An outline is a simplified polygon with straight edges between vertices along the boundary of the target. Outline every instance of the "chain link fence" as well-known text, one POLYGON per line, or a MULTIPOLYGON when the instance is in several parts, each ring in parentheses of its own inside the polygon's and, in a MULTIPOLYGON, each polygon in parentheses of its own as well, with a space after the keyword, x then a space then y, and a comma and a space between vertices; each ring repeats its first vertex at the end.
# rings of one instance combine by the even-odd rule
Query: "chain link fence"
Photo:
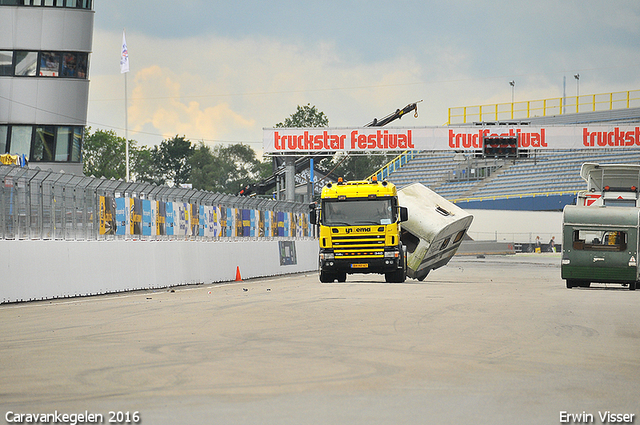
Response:
POLYGON ((24 168, 2 165, 0 169, 0 239, 107 240, 120 239, 143 240, 218 240, 272 238, 311 238, 313 230, 308 221, 308 205, 299 203, 260 198, 243 197, 197 190, 74 175, 41 170, 37 168, 24 168))

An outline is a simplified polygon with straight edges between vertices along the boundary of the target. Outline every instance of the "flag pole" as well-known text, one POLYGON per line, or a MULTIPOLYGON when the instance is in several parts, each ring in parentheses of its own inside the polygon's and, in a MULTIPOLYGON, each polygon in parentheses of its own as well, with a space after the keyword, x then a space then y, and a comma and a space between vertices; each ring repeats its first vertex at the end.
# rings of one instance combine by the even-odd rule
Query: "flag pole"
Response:
POLYGON ((125 94, 124 99, 125 105, 125 151, 126 173, 126 181, 130 182, 129 151, 128 124, 128 101, 127 78, 127 74, 129 71, 129 65, 128 50, 126 42, 125 34, 125 30, 123 28, 123 34, 121 56, 120 67, 121 65, 121 71, 124 75, 124 84, 125 94))
POLYGON ((127 73, 124 74, 125 90, 125 145, 126 167, 126 182, 130 182, 130 174, 129 161, 130 163, 129 154, 129 149, 128 126, 128 104, 127 81, 127 73))

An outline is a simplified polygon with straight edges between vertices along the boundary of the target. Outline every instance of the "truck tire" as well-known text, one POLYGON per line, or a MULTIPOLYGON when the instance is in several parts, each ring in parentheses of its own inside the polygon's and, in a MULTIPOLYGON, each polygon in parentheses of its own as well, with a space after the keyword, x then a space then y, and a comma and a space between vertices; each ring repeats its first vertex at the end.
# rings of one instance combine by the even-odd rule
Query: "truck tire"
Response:
POLYGON ((320 273, 319 278, 322 283, 333 283, 336 278, 336 276, 334 274, 323 271, 320 271, 320 273))
POLYGON ((629 282, 629 289, 630 291, 634 291, 636 290, 637 282, 635 281, 631 282, 629 282))
POLYGON ((405 270, 402 268, 394 272, 385 273, 385 281, 389 283, 401 283, 405 282, 406 278, 406 274, 405 270))
POLYGON ((346 282, 347 278, 347 274, 346 273, 342 273, 337 275, 337 281, 341 283, 346 282))
POLYGON ((567 289, 571 289, 576 286, 577 286, 577 282, 575 280, 571 279, 566 279, 566 287, 567 289))

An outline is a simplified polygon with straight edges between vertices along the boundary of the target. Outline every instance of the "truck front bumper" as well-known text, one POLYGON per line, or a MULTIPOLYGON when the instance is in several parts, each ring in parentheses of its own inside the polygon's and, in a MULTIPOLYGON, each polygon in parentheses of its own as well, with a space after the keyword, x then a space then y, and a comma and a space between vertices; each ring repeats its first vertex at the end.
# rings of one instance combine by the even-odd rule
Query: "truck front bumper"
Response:
POLYGON ((386 273, 395 271, 401 267, 400 258, 351 258, 349 259, 320 259, 320 267, 322 271, 334 273, 386 273))

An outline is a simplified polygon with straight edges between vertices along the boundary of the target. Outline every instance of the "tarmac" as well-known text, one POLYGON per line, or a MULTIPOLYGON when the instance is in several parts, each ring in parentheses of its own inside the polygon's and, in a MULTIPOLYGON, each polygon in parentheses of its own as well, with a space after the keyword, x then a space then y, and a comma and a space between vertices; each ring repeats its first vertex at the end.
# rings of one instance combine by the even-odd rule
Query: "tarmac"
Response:
POLYGON ((434 271, 422 282, 410 280, 402 284, 387 284, 380 275, 350 275, 345 283, 321 284, 316 273, 290 275, 282 277, 71 299, 0 305, 0 411, 4 423, 28 423, 26 414, 58 414, 53 423, 111 423, 180 424, 510 424, 609 423, 637 423, 640 412, 640 291, 632 292, 619 285, 602 285, 568 290, 560 276, 560 254, 521 254, 504 256, 454 257, 448 265, 434 271))

